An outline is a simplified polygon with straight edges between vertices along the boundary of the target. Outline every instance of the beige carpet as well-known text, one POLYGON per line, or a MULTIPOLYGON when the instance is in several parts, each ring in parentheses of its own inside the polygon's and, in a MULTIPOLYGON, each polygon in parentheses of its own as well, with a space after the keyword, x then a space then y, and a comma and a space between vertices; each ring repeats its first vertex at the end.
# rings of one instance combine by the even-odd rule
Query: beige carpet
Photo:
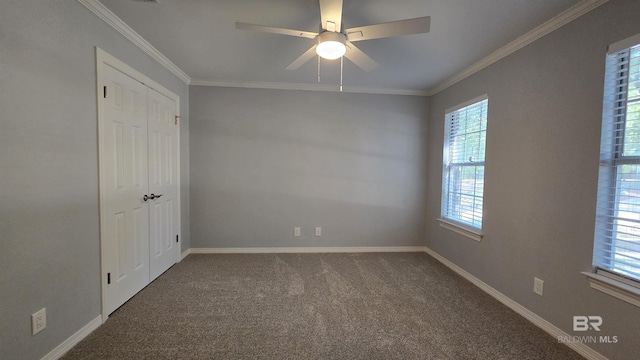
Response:
POLYGON ((191 255, 168 271, 110 316, 108 321, 69 352, 63 359, 580 359, 580 356, 426 254, 420 253, 375 253, 371 254, 258 254, 236 255, 191 255))

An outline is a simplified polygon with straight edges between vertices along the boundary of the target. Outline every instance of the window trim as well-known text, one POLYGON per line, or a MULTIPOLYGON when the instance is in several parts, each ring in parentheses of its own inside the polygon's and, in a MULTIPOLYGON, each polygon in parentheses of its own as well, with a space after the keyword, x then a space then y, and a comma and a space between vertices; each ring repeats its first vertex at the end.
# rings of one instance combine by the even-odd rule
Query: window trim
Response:
MULTIPOLYGON (((484 94, 449 108, 444 111, 445 115, 445 139, 443 143, 443 160, 441 191, 440 216, 437 220, 440 226, 449 230, 453 231, 466 237, 479 242, 484 236, 483 231, 484 223, 483 221, 481 227, 476 227, 456 220, 456 219, 445 217, 443 213, 444 200, 445 194, 444 190, 445 186, 444 181, 444 163, 446 154, 445 150, 449 147, 446 142, 448 137, 446 121, 448 114, 483 101, 487 101, 487 116, 488 114, 488 94, 484 94)), ((486 137, 485 140, 485 161, 474 163, 477 167, 480 163, 486 171, 486 137)), ((483 218, 484 216, 484 204, 483 206, 483 218)), ((461 163, 462 166, 469 165, 461 163)))
POLYGON ((628 48, 630 48, 640 44, 640 34, 637 34, 630 37, 610 45, 609 46, 607 51, 607 55, 613 55, 628 48))
POLYGON ((447 229, 462 235, 470 239, 480 242, 484 235, 480 229, 468 226, 468 225, 456 222, 455 220, 443 218, 438 218, 437 220, 440 226, 447 229))
POLYGON ((592 272, 582 272, 588 279, 591 288, 624 301, 640 308, 640 289, 634 286, 626 284, 620 281, 607 276, 592 272))
POLYGON ((445 115, 463 108, 488 99, 488 94, 484 94, 482 95, 452 107, 445 110, 445 115))

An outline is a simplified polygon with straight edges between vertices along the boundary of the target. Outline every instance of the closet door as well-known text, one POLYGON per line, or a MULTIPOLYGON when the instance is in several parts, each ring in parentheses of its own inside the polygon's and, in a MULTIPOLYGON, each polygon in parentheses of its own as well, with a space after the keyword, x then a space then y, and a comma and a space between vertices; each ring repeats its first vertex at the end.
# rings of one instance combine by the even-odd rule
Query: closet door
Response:
POLYGON ((147 87, 134 79, 109 66, 105 66, 102 76, 105 86, 101 102, 102 115, 99 124, 101 159, 100 163, 101 199, 101 232, 103 268, 106 273, 105 280, 104 309, 108 315, 115 310, 149 283, 149 233, 148 202, 144 200, 144 195, 148 194, 147 109, 147 87))
POLYGON ((177 262, 180 253, 177 236, 178 232, 178 219, 179 213, 177 197, 178 191, 177 184, 178 158, 177 143, 176 103, 171 99, 150 88, 148 94, 149 184, 149 193, 153 199, 149 201, 150 235, 150 282, 177 262))
POLYGON ((98 120, 100 183, 100 224, 102 291, 102 315, 104 319, 180 259, 180 247, 176 237, 179 233, 179 135, 176 119, 180 99, 157 83, 100 49, 96 49, 98 88, 98 120))

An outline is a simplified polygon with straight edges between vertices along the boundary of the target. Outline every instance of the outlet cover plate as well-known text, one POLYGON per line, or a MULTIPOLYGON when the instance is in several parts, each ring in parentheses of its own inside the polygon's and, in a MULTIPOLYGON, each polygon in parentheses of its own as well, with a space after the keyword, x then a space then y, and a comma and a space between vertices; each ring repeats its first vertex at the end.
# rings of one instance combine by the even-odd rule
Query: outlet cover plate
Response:
POLYGON ((36 335, 39 332, 46 328, 46 308, 42 308, 42 309, 32 315, 32 335, 36 335))
POLYGON ((316 237, 320 237, 322 233, 321 228, 322 227, 316 227, 315 230, 315 235, 316 237))
POLYGON ((536 277, 534 277, 534 292, 539 295, 542 296, 543 294, 543 289, 544 281, 536 277))

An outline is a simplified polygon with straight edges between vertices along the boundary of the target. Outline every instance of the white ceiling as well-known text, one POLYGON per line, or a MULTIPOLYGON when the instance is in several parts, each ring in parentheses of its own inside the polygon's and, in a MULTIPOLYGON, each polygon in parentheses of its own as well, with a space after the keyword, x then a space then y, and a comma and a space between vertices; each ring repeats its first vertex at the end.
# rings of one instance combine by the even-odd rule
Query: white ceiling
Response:
MULTIPOLYGON (((127 0, 99 0, 108 8, 195 81, 232 83, 317 84, 317 63, 314 59, 297 70, 285 70, 286 66, 313 45, 314 40, 235 29, 235 21, 317 32, 320 20, 318 0, 159 0, 158 4, 127 0)), ((370 72, 365 72, 346 60, 344 64, 344 85, 382 89, 427 90, 471 65, 572 6, 581 0, 344 0, 343 27, 347 28, 423 16, 431 16, 431 33, 357 42, 358 47, 379 63, 379 67, 370 72)), ((321 78, 323 84, 339 84, 339 61, 322 61, 321 78)))

